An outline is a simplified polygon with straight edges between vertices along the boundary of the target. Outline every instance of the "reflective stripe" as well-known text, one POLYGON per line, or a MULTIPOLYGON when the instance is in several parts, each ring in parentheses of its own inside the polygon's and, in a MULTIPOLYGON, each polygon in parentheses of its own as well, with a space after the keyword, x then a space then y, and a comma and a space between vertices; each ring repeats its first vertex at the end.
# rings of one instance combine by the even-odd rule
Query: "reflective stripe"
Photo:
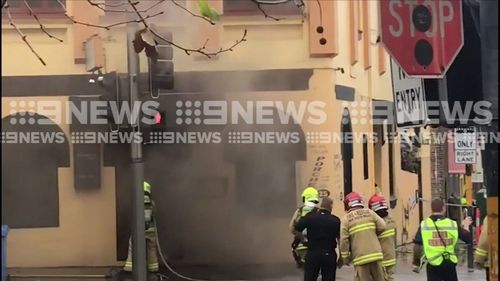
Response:
POLYGON ((341 254, 342 258, 346 258, 349 257, 349 252, 341 252, 341 254))
POLYGON ((349 232, 354 231, 358 230, 356 229, 363 228, 369 226, 375 226, 375 224, 376 223, 371 222, 367 223, 356 225, 350 228, 349 231, 349 232))
POLYGON ((378 261, 383 259, 383 254, 381 253, 374 253, 372 254, 364 255, 353 259, 353 264, 356 265, 361 265, 375 261, 378 261))
POLYGON ((389 260, 383 260, 382 263, 383 266, 391 266, 396 264, 396 259, 391 259, 389 260))
POLYGON ((488 256, 488 252, 485 250, 478 248, 477 248, 475 252, 477 254, 475 255, 486 257, 484 256, 488 256))
POLYGON ((395 229, 391 229, 387 230, 381 233, 378 237, 379 238, 386 238, 392 236, 394 236, 396 233, 395 229))
POLYGON ((375 223, 371 222, 370 223, 366 223, 358 225, 355 226, 349 229, 349 234, 351 235, 358 232, 370 229, 374 229, 376 228, 375 223))
MULTIPOLYGON (((450 226, 448 227, 443 227, 439 226, 439 230, 447 230, 451 231, 458 230, 458 229, 459 228, 450 226)), ((430 226, 424 225, 422 228, 422 230, 426 230, 435 231, 436 229, 434 225, 430 226)))

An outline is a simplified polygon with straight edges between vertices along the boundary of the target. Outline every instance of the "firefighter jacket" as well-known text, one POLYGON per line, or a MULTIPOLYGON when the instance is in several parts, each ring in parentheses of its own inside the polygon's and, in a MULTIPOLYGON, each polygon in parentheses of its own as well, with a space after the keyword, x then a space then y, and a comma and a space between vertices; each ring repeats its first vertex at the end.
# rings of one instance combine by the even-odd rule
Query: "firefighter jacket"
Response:
POLYGON ((480 235, 477 247, 475 251, 474 258, 475 263, 484 264, 485 266, 489 266, 488 259, 489 261, 489 252, 488 247, 489 249, 488 236, 487 230, 488 226, 487 221, 487 217, 485 217, 483 224, 482 230, 480 235))
POLYGON ((383 254, 383 259, 382 263, 384 267, 393 266, 396 264, 396 224, 394 220, 389 215, 383 218, 386 224, 386 230, 381 233, 378 237, 380 242, 383 254))
POLYGON ((383 260, 383 255, 378 236, 386 230, 386 224, 383 219, 379 217, 376 213, 369 209, 362 208, 351 210, 341 219, 341 230, 340 253, 344 264, 349 264, 351 261, 356 266, 362 265, 383 260))
POLYGON ((155 233, 155 224, 153 212, 154 212, 154 207, 153 203, 149 194, 145 194, 144 197, 144 207, 145 227, 146 233, 155 233))
POLYGON ((318 209, 315 207, 310 210, 306 209, 308 208, 301 207, 297 208, 293 215, 291 220, 289 224, 289 228, 292 234, 296 237, 300 237, 301 239, 305 239, 304 234, 295 230, 295 227, 299 220, 304 216, 310 212, 314 212, 318 209))

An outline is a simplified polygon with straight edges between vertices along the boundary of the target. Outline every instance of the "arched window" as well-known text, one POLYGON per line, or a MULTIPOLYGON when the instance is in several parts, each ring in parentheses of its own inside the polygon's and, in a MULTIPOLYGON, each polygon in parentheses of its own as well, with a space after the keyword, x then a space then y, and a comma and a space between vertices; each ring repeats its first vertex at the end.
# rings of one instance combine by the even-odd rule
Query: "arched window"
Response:
POLYGON ((2 223, 14 228, 59 227, 58 176, 58 167, 69 167, 70 163, 69 154, 69 143, 64 133, 59 126, 44 116, 29 112, 22 112, 14 115, 10 115, 2 119, 2 223))

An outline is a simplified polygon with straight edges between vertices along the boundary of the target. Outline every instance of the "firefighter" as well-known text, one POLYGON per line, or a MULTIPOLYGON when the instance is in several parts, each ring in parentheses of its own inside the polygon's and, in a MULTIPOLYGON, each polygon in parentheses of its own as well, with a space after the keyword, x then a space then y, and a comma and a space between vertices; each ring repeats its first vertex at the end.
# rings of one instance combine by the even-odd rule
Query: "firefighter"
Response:
POLYGON ((459 238, 467 243, 471 243, 471 236, 468 230, 472 220, 469 216, 461 222, 461 228, 457 227, 457 222, 444 216, 445 212, 445 207, 444 203, 440 198, 432 199, 431 205, 432 215, 421 222, 419 229, 415 237, 414 241, 416 245, 422 245, 425 258, 427 261, 427 281, 458 281, 456 266, 458 259, 454 249, 459 238))
POLYGON ((382 249, 384 257, 382 264, 384 266, 386 275, 386 280, 390 281, 394 280, 394 268, 396 264, 396 224, 392 217, 389 215, 387 202, 383 196, 376 194, 369 199, 368 204, 369 208, 385 221, 386 225, 386 230, 378 236, 382 249))
POLYGON ((487 217, 484 218, 482 229, 477 246, 474 257, 474 262, 476 266, 476 267, 481 268, 485 267, 486 271, 486 280, 489 281, 489 246, 487 229, 488 229, 487 217))
MULTIPOLYGON (((156 231, 154 219, 153 214, 153 204, 151 190, 151 186, 148 182, 144 181, 143 185, 144 193, 144 200, 145 230, 147 253, 147 264, 149 272, 158 272, 159 266, 156 250, 157 250, 156 243, 156 231)), ((129 243, 129 247, 127 260, 124 267, 124 271, 131 272, 132 270, 132 248, 131 237, 129 243)))
POLYGON ((370 209, 364 208, 364 203, 360 195, 353 191, 344 197, 344 206, 347 213, 341 220, 341 232, 340 251, 343 265, 352 262, 355 268, 355 281, 385 281, 384 270, 382 263, 384 257, 378 236, 386 230, 386 222, 370 209))
POLYGON ((292 254, 298 268, 300 268, 304 265, 307 248, 307 238, 305 234, 294 229, 299 220, 307 214, 312 211, 316 211, 318 207, 316 207, 319 202, 319 194, 317 190, 313 187, 308 187, 303 190, 301 197, 302 197, 303 206, 299 207, 294 213, 289 225, 290 231, 294 235, 294 239, 292 243, 292 254))

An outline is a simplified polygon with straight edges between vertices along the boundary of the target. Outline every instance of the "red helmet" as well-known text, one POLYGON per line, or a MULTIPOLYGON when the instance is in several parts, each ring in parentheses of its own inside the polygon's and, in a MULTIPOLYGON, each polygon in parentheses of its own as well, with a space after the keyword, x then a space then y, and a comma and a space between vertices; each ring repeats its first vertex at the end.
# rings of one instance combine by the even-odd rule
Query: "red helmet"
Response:
POLYGON ((348 208, 359 207, 363 207, 364 205, 362 197, 357 193, 356 192, 352 192, 348 194, 347 194, 344 199, 344 203, 348 205, 350 207, 348 208))
POLYGON ((385 199, 382 195, 376 194, 369 199, 368 205, 371 210, 376 211, 386 209, 388 209, 388 207, 387 203, 385 199))

